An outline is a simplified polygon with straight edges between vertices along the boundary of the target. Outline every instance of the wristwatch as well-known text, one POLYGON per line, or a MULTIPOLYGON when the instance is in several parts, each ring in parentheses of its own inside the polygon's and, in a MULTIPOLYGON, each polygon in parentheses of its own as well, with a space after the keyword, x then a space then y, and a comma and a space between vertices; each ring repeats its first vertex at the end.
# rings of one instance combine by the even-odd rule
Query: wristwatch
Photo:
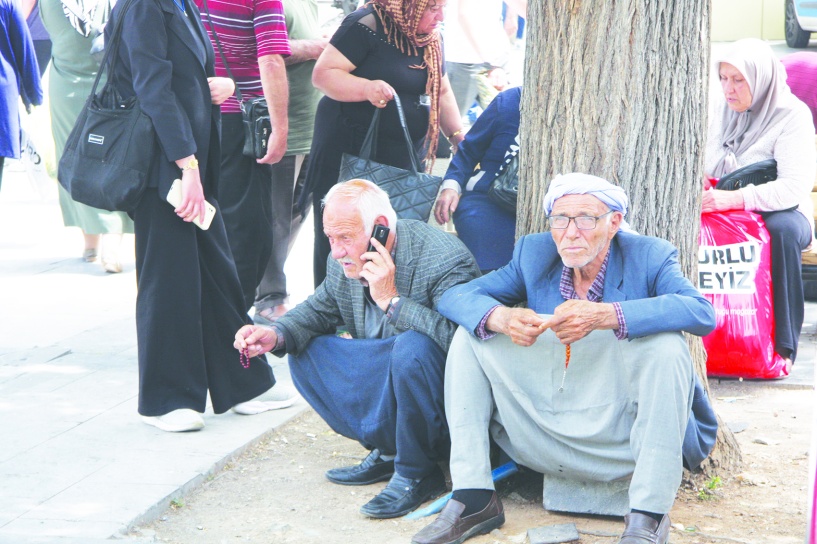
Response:
POLYGON ((192 158, 181 170, 183 171, 194 170, 198 168, 198 164, 199 164, 198 160, 196 158, 192 158))
POLYGON ((394 310, 400 299, 399 295, 391 298, 389 303, 386 309, 386 315, 390 318, 393 314, 394 310))

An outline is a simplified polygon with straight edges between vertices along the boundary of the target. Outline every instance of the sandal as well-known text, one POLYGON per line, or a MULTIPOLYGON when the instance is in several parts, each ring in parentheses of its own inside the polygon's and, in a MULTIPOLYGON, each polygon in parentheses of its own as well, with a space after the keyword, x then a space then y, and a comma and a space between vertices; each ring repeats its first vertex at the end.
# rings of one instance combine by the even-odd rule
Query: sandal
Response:
POLYGON ((102 263, 103 269, 108 273, 122 273, 122 267, 121 263, 117 260, 107 260, 103 258, 102 263))
POLYGON ((82 257, 85 262, 91 263, 96 261, 98 256, 97 248, 89 248, 84 250, 82 257))

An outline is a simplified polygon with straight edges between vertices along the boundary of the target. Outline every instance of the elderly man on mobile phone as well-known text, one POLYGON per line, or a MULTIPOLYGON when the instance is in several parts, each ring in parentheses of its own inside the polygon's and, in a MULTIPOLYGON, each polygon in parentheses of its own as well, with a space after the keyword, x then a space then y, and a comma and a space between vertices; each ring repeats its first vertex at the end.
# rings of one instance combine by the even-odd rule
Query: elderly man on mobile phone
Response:
POLYGON ((335 431, 372 449, 360 465, 330 469, 325 476, 340 485, 365 485, 389 479, 387 487, 360 509, 364 515, 375 518, 400 517, 446 490, 445 480, 437 462, 447 460, 450 445, 443 404, 443 382, 446 354, 456 326, 435 310, 445 290, 479 276, 479 270, 472 255, 457 238, 420 221, 398 220, 385 192, 370 181, 353 180, 335 185, 324 198, 323 226, 331 247, 326 278, 312 296, 277 320, 271 327, 244 326, 236 334, 235 347, 253 357, 271 350, 274 355, 290 354, 290 368, 294 384, 308 402, 335 431), (383 245, 372 236, 377 225, 391 229, 383 245))

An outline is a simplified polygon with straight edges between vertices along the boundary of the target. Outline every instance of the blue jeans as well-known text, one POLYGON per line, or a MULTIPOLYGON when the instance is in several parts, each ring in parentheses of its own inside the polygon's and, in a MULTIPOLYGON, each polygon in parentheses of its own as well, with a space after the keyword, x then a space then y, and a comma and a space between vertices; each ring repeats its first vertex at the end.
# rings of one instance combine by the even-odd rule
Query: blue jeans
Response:
POLYGON ((438 461, 448 459, 450 440, 444 411, 443 384, 446 355, 432 339, 416 331, 407 331, 386 339, 345 339, 330 335, 315 337, 299 355, 290 354, 290 369, 294 385, 307 401, 335 432, 360 442, 368 448, 377 448, 386 454, 395 454, 396 473, 413 480, 431 473, 438 461))

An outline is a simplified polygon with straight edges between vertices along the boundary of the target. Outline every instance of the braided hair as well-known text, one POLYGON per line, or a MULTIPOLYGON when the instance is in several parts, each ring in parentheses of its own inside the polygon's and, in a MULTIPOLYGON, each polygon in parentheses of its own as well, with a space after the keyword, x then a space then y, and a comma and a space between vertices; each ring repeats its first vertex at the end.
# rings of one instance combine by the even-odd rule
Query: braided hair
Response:
POLYGON ((417 35, 417 27, 427 7, 436 3, 436 0, 369 0, 379 18, 387 37, 387 41, 403 53, 412 56, 418 56, 418 48, 424 48, 423 64, 409 66, 414 69, 427 69, 428 74, 426 86, 426 93, 430 99, 429 125, 426 136, 427 152, 425 159, 426 170, 430 171, 436 156, 440 127, 440 116, 439 103, 442 73, 442 54, 441 39, 438 30, 426 35, 417 35))

